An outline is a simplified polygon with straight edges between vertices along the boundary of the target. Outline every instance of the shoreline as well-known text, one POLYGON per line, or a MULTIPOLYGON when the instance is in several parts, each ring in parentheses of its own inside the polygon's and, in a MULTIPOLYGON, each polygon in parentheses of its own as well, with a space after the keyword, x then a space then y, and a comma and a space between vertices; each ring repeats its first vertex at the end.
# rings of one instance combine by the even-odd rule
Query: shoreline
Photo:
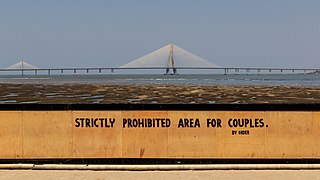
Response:
POLYGON ((254 86, 246 85, 242 86, 238 85, 179 85, 153 84, 133 85, 125 84, 100 84, 78 83, 56 84, 43 84, 37 83, 15 84, 4 83, 0 85, 0 104, 21 104, 23 103, 52 104, 127 104, 137 103, 138 104, 300 104, 312 104, 320 102, 320 86, 268 86, 264 85, 254 86))

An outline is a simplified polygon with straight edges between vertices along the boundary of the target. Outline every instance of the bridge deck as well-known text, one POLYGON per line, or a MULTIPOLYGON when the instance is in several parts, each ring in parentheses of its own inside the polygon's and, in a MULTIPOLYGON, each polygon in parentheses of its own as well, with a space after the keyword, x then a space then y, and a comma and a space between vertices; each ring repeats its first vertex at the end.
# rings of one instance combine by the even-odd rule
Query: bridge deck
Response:
MULTIPOLYGON (((3 74, 9 73, 15 75, 21 75, 32 74, 36 75, 40 74, 45 75, 59 74, 57 75, 70 74, 92 74, 113 73, 118 72, 116 73, 130 72, 130 70, 138 70, 141 72, 149 70, 163 70, 163 73, 167 71, 167 67, 143 67, 139 68, 133 67, 122 68, 116 67, 117 68, 110 67, 108 68, 50 68, 28 69, 0 69, 0 73, 3 74)), ((197 68, 191 67, 175 67, 176 70, 185 70, 202 71, 207 70, 205 71, 209 73, 226 74, 238 74, 255 73, 260 74, 267 73, 271 74, 294 73, 320 73, 320 68, 275 68, 253 67, 195 67, 197 68)))

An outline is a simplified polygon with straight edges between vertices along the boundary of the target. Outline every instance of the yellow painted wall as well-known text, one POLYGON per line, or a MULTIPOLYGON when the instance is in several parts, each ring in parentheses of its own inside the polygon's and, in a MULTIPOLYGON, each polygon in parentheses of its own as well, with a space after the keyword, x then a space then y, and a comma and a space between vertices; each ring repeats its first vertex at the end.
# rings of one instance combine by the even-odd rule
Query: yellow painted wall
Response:
POLYGON ((320 112, 304 111, 184 111, 166 111, 159 111, 0 111, 0 158, 4 159, 15 158, 320 158, 320 120, 320 112), (127 122, 124 127, 124 118, 128 123, 128 118, 155 118, 162 119, 153 127, 141 127, 148 124, 140 124, 140 127, 129 127, 127 122), (248 119, 252 119, 251 128, 249 123, 246 127, 230 127, 229 122, 231 118, 231 124, 238 121, 233 119, 248 119), (193 127, 180 127, 185 125, 185 119, 193 119, 193 127), (211 124, 207 127, 207 118, 216 119, 216 124, 211 124), (83 128, 80 124, 79 118, 83 118, 83 128), (86 118, 90 118, 90 124, 86 123, 86 118), (201 126, 196 126, 196 120, 201 126), (245 133, 239 135, 239 131, 245 133), (171 126, 167 127, 169 121, 171 126))

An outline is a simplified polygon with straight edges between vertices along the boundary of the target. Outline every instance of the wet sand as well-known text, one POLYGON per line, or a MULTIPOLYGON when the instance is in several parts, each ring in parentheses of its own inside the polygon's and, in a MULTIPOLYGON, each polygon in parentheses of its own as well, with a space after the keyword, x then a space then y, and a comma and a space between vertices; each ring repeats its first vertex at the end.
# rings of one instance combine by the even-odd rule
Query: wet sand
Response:
POLYGON ((138 103, 142 104, 159 103, 190 104, 196 103, 199 104, 250 104, 254 103, 261 104, 265 104, 269 103, 276 104, 292 104, 303 103, 308 104, 320 102, 320 86, 234 86, 187 86, 165 85, 124 85, 90 84, 64 84, 60 85, 50 84, 0 84, 0 104, 34 103, 41 104, 94 104, 101 103, 108 104, 112 103, 123 104, 138 103))

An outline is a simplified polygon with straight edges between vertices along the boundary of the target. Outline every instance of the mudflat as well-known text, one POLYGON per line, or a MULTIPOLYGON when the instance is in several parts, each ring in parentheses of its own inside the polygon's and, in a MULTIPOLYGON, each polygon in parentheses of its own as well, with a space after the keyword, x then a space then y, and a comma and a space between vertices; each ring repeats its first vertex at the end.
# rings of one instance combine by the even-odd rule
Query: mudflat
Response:
POLYGON ((138 103, 145 104, 160 103, 183 104, 254 104, 266 104, 270 103, 275 104, 292 104, 303 103, 307 104, 320 102, 320 86, 209 86, 179 85, 155 85, 151 84, 145 85, 127 85, 105 84, 17 84, 0 84, 0 104, 34 103, 41 104, 49 104, 53 103, 60 104, 95 104, 99 103, 106 104, 123 104, 138 103))

